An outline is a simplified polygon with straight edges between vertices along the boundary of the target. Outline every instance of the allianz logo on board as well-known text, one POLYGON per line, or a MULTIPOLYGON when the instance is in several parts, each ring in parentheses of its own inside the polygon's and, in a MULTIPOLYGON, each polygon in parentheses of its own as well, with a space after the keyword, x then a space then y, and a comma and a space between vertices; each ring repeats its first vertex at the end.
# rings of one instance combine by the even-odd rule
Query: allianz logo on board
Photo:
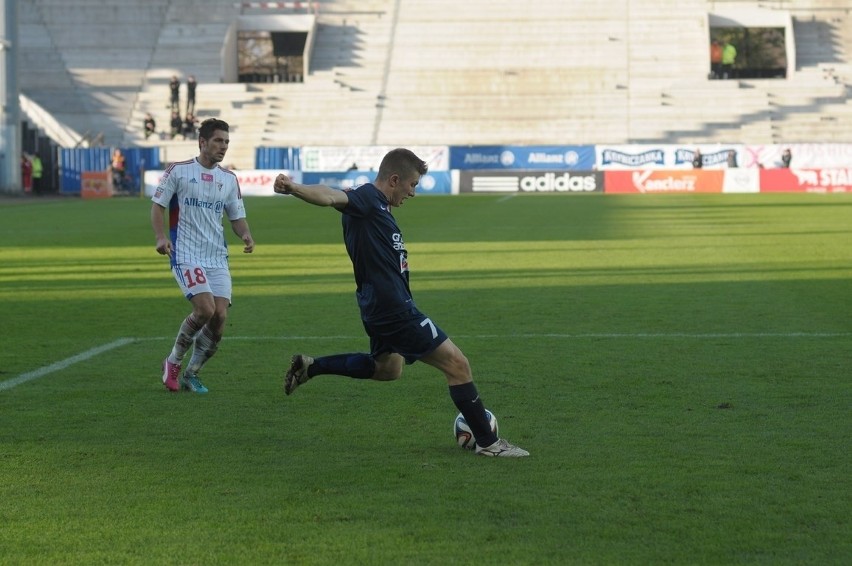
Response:
MULTIPOLYGON (((576 151, 570 150, 563 153, 552 153, 540 151, 530 152, 527 157, 527 164, 532 164, 575 165, 579 163, 580 157, 576 151)), ((466 153, 464 159, 464 163, 474 165, 498 164, 508 168, 513 166, 517 160, 514 152, 510 150, 504 150, 498 154, 478 153, 466 153)))
POLYGON ((568 151, 564 153, 531 152, 528 157, 528 163, 531 164, 576 165, 579 161, 579 156, 577 152, 573 151, 568 151))
MULTIPOLYGON (((496 164, 502 162, 502 156, 479 153, 466 153, 464 159, 464 164, 475 164, 479 165, 486 164, 496 164)), ((509 152, 507 151, 502 154, 509 154, 511 161, 514 161, 514 156, 509 152)))
POLYGON ((420 188, 425 191, 430 191, 434 189, 437 183, 435 179, 432 175, 428 175, 428 174, 421 177, 419 185, 420 188))
POLYGON ((470 153, 466 153, 464 157, 464 163, 470 165, 495 165, 499 164, 505 167, 511 167, 515 161, 515 156, 513 152, 509 150, 505 150, 498 154, 491 154, 478 152, 470 153))

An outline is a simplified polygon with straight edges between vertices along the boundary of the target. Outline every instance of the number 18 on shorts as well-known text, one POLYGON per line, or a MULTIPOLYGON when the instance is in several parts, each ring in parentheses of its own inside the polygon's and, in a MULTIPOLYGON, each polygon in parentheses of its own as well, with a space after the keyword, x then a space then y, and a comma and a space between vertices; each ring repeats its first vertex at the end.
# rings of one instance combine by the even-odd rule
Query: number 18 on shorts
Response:
POLYGON ((173 267, 174 276, 185 297, 189 299, 198 294, 208 292, 217 297, 223 297, 231 301, 232 285, 229 269, 225 268, 206 268, 198 265, 180 264, 173 267))

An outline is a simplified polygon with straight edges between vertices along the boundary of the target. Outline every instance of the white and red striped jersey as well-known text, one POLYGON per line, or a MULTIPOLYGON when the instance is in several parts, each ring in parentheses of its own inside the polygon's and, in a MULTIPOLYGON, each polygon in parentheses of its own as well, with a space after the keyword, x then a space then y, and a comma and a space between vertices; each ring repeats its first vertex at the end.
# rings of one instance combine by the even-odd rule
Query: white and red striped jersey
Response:
POLYGON ((230 221, 246 218, 246 214, 236 174, 217 165, 212 169, 205 168, 195 159, 174 163, 167 168, 151 200, 169 210, 169 230, 174 252, 171 258, 172 265, 181 264, 192 264, 207 267, 228 267, 228 253, 222 221, 224 213, 230 221))

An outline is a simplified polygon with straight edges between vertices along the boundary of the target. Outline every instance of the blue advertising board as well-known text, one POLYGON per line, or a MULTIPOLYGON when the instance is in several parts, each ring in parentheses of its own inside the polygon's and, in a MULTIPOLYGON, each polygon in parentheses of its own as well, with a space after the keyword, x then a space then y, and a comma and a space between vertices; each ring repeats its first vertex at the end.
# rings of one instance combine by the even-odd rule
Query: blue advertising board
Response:
MULTIPOLYGON (((346 172, 302 172, 302 184, 321 184, 340 189, 352 188, 368 182, 372 182, 375 177, 376 173, 372 171, 352 171, 346 172)), ((452 194, 451 172, 447 171, 430 172, 422 176, 416 190, 416 194, 452 194)))
POLYGON ((548 170, 594 170, 596 156, 594 145, 536 146, 450 146, 450 169, 467 170, 493 170, 508 169, 531 170, 539 169, 548 170))

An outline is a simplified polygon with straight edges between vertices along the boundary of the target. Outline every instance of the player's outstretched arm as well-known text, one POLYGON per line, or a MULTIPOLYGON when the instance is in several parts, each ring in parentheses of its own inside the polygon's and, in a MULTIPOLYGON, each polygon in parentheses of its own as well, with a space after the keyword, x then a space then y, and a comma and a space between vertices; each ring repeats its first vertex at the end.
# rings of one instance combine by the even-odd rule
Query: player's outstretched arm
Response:
POLYGON ((348 203, 348 196, 346 192, 323 185, 303 185, 295 182, 289 177, 283 174, 279 174, 274 183, 274 191, 279 194, 287 194, 292 195, 306 202, 319 206, 342 208, 348 203))

